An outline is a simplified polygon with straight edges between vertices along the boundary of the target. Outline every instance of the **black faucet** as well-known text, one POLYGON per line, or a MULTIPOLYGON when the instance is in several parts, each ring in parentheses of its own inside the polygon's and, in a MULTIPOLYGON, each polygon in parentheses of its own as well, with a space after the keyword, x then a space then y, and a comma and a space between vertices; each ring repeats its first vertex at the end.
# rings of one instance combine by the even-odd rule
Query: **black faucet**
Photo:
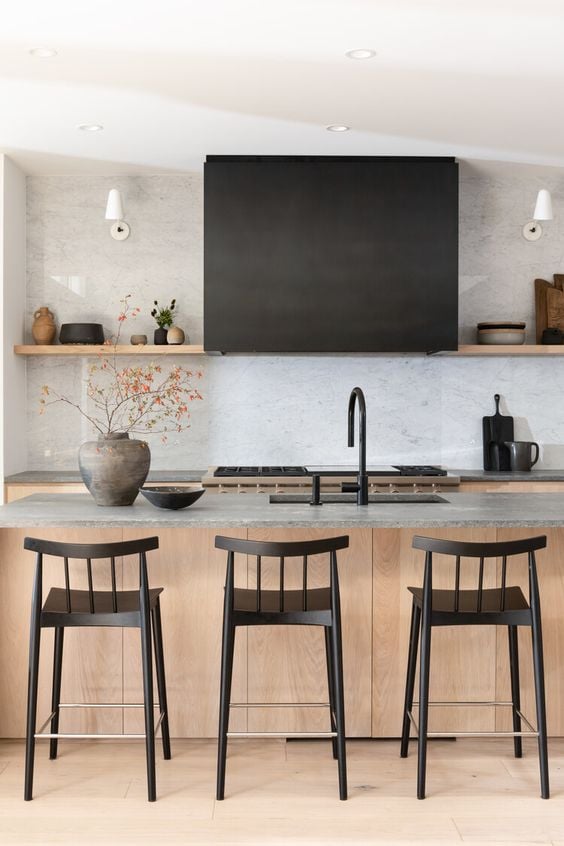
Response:
POLYGON ((348 447, 354 447, 354 429, 355 407, 357 399, 359 408, 359 468, 357 481, 357 485, 347 485, 346 490, 356 492, 358 505, 368 505, 368 478, 366 470, 366 405, 364 393, 360 387, 354 387, 350 395, 348 409, 348 447))

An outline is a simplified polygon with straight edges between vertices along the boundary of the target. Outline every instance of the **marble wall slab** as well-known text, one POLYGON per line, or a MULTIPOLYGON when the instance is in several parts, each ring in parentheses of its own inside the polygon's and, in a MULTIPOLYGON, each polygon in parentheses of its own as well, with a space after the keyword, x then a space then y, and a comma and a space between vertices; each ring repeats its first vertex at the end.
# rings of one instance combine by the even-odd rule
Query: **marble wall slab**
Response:
MULTIPOLYGON (((516 416, 516 437, 542 443, 542 467, 564 467, 564 359, 462 359, 416 356, 228 356, 177 360, 185 366, 201 369, 203 401, 194 407, 191 428, 162 444, 158 436, 150 436, 154 469, 202 467, 218 463, 352 463, 357 452, 346 448, 346 408, 350 388, 359 383, 367 395, 369 428, 368 459, 372 462, 433 463, 472 468, 481 467, 481 416, 493 413, 493 393, 502 393, 505 412, 516 416)), ((46 176, 28 178, 28 246, 27 325, 29 333, 34 309, 49 304, 59 321, 82 320, 100 321, 111 331, 122 295, 132 293, 132 302, 143 309, 131 331, 150 333, 152 300, 179 299, 179 321, 195 344, 202 341, 202 178, 197 173, 132 177, 46 176), (122 244, 111 240, 103 212, 110 187, 121 189, 132 237, 122 244)), ((476 163, 461 163, 460 222, 460 342, 473 342, 476 321, 502 318, 525 319, 534 338, 533 278, 564 271, 564 216, 546 224, 543 240, 533 245, 522 240, 521 227, 530 216, 539 187, 551 188, 555 205, 564 209, 564 179, 561 171, 504 165, 485 167, 476 163)), ((65 407, 52 407, 45 416, 38 416, 38 401, 43 383, 81 395, 87 360, 29 359, 27 363, 28 468, 32 469, 75 469, 78 445, 92 435, 77 413, 65 407)))

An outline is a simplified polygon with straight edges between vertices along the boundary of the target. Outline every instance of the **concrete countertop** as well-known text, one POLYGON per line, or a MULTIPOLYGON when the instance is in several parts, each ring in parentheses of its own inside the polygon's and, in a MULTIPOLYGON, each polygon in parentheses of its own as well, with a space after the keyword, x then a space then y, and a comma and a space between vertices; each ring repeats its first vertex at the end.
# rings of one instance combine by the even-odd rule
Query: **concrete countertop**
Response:
MULTIPOLYGON (((24 485, 45 484, 64 484, 81 483, 82 479, 79 471, 43 471, 29 470, 4 477, 5 484, 20 484, 24 485)), ((207 470, 181 470, 177 471, 165 470, 154 470, 149 472, 147 482, 152 483, 169 482, 173 484, 187 482, 200 482, 207 470)))
MULTIPOLYGON (((501 482, 514 481, 545 482, 549 481, 558 482, 564 482, 564 469, 534 469, 529 472, 511 472, 485 471, 481 469, 457 469, 448 468, 449 477, 459 477, 462 482, 475 481, 497 481, 501 482)), ((5 484, 20 484, 24 485, 47 484, 80 483, 82 480, 79 471, 51 471, 30 470, 7 476, 5 480, 5 484)), ((158 470, 150 471, 147 481, 157 483, 176 483, 197 482, 208 475, 208 470, 158 470)), ((394 476, 393 481, 407 481, 409 477, 394 476)), ((244 476, 237 480, 242 484, 246 483, 244 476)), ((226 479, 217 478, 219 484, 226 479)), ((269 480, 266 476, 263 480, 266 484, 269 480)))
POLYGON ((523 471, 486 471, 482 469, 449 469, 449 474, 459 476, 461 482, 475 481, 522 482, 564 482, 564 469, 533 469, 527 472, 523 471))
POLYGON ((150 531, 161 528, 292 527, 315 528, 420 528, 504 526, 509 527, 564 527, 564 494, 539 493, 532 497, 528 494, 453 493, 442 503, 394 503, 376 504, 360 507, 355 504, 326 504, 321 507, 312 507, 308 504, 270 504, 267 495, 254 494, 234 495, 205 495, 191 507, 180 511, 157 509, 141 497, 130 507, 97 507, 89 494, 36 494, 0 507, 0 528, 27 528, 36 533, 42 527, 61 527, 112 528, 142 527, 150 531))

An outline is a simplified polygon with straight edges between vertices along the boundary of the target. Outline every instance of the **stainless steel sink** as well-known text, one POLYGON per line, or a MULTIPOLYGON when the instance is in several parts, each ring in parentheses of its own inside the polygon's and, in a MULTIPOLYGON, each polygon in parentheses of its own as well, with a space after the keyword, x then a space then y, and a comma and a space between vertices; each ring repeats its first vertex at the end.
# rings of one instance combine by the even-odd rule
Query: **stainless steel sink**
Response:
MULTIPOLYGON (((369 504, 438 503, 448 503, 446 499, 438 494, 430 493, 380 493, 368 495, 369 504)), ((271 494, 268 501, 273 504, 296 504, 300 503, 305 504, 309 503, 311 499, 310 494, 301 494, 290 493, 286 494, 271 494)), ((357 500, 356 493, 322 493, 321 498, 322 504, 336 504, 345 503, 356 504, 357 500)))

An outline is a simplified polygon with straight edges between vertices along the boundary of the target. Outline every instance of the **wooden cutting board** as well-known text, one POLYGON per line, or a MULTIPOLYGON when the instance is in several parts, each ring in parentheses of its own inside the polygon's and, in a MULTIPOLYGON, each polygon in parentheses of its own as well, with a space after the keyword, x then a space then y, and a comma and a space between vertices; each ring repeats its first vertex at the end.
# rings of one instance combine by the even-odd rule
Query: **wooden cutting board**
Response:
POLYGON ((535 291, 536 336, 536 343, 541 345, 543 330, 549 327, 547 308, 547 291, 552 290, 564 291, 564 274, 554 274, 554 284, 542 279, 535 279, 534 283, 535 291))
POLYGON ((564 291, 551 287, 546 290, 547 326, 551 328, 557 328, 564 331, 564 291))

